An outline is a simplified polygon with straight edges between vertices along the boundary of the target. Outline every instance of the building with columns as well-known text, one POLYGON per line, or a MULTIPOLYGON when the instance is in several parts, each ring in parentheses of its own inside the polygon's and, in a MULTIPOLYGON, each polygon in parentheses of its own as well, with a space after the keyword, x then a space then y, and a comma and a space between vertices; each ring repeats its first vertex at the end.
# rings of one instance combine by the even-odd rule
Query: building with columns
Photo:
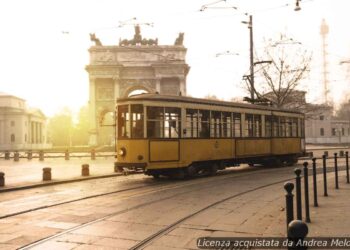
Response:
POLYGON ((27 108, 25 99, 4 93, 0 93, 0 150, 16 150, 43 149, 49 147, 46 143, 46 117, 39 109, 27 108))
POLYGON ((89 77, 89 85, 90 95, 89 99, 90 121, 90 145, 109 145, 113 144, 115 136, 112 122, 106 122, 114 117, 116 99, 129 96, 138 91, 153 93, 176 95, 186 95, 186 78, 189 71, 189 67, 186 63, 185 59, 187 50, 183 45, 184 34, 180 33, 178 38, 175 41, 174 45, 158 45, 158 39, 142 39, 140 27, 136 24, 134 38, 130 40, 125 39, 120 41, 119 45, 107 46, 103 46, 99 39, 93 34, 89 35, 96 44, 89 49, 90 57, 90 63, 86 67, 89 77))

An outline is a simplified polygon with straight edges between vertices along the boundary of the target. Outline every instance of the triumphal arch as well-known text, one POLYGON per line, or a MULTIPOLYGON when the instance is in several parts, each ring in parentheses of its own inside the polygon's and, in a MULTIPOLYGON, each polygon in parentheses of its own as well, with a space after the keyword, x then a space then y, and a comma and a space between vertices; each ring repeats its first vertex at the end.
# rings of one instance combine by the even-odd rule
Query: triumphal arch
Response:
POLYGON ((174 45, 158 45, 158 39, 148 39, 142 38, 140 26, 135 24, 135 33, 133 38, 129 40, 128 39, 120 40, 118 45, 108 46, 103 45, 99 39, 94 34, 90 34, 90 38, 95 44, 89 48, 90 58, 90 64, 85 67, 89 75, 89 86, 90 94, 89 98, 90 122, 90 145, 111 145, 114 141, 114 120, 115 102, 117 98, 126 97, 141 90, 146 92, 173 95, 186 95, 186 77, 189 71, 189 67, 185 60, 187 50, 183 44, 184 35, 182 32, 175 40, 174 45))

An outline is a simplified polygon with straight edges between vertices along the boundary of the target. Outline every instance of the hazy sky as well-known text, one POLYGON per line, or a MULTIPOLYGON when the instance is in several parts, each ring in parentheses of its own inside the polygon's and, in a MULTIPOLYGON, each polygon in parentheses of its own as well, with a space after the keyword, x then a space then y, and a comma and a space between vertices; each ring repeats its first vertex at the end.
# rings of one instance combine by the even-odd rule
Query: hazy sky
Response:
POLYGON ((92 45, 88 34, 94 32, 104 45, 117 45, 120 38, 132 38, 134 31, 132 24, 119 27, 119 21, 127 21, 134 17, 141 23, 154 23, 153 27, 142 25, 141 30, 143 37, 148 38, 158 37, 160 45, 172 45, 179 32, 185 32, 184 45, 188 48, 187 61, 191 68, 187 81, 188 94, 201 98, 210 93, 227 100, 233 97, 241 97, 246 94, 243 89, 242 75, 247 74, 249 67, 249 29, 240 21, 247 21, 246 12, 253 14, 255 48, 258 54, 262 49, 264 39, 275 39, 281 32, 302 43, 314 55, 309 79, 303 83, 302 88, 309 91, 308 101, 322 102, 322 62, 320 28, 321 21, 324 17, 329 26, 328 46, 329 76, 331 87, 331 96, 335 102, 343 101, 346 93, 350 92, 348 73, 349 64, 339 65, 340 61, 350 59, 350 33, 347 27, 350 22, 350 0, 301 0, 301 11, 294 12, 295 0, 229 0, 209 6, 229 8, 209 8, 201 12, 201 6, 216 2, 211 0, 82 0, 13 0, 0 2, 0 26, 1 30, 0 49, 0 91, 19 96, 27 100, 28 104, 42 109, 49 117, 65 105, 76 111, 88 101, 88 75, 84 68, 89 62, 88 48, 92 45), (239 56, 232 55, 214 56, 223 51, 239 52, 239 56))

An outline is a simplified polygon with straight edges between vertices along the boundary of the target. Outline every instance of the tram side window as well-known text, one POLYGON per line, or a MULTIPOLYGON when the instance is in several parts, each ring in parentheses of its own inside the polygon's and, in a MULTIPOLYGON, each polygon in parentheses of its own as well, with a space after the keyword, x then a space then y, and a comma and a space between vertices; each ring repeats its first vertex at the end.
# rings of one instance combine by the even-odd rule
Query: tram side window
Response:
POLYGON ((184 134, 184 137, 190 138, 194 138, 198 137, 198 110, 192 109, 187 109, 186 112, 186 122, 184 134))
POLYGON ((232 132, 231 125, 231 113, 227 112, 222 112, 222 137, 228 138, 226 137, 231 137, 231 130, 232 132))
POLYGON ((221 137, 222 132, 221 129, 221 112, 217 111, 212 111, 211 114, 210 132, 210 137, 214 138, 218 138, 221 137))
POLYGON ((272 116, 272 137, 278 137, 279 135, 279 118, 275 116, 272 116))
POLYGON ((243 136, 241 134, 241 114, 239 113, 233 113, 233 132, 234 132, 233 136, 235 137, 239 137, 243 136))
POLYGON ((265 116, 265 137, 271 137, 272 133, 272 117, 270 116, 265 116))
POLYGON ((282 137, 286 137, 286 118, 284 117, 279 117, 279 136, 282 137))
POLYGON ((121 105, 123 106, 118 106, 118 137, 121 138, 129 138, 130 136, 130 120, 129 109, 128 105, 121 105))
POLYGON ((261 115, 254 115, 254 137, 261 137, 262 134, 261 131, 262 124, 261 119, 261 115))
POLYGON ((249 137, 253 137, 254 131, 253 133, 254 125, 253 127, 254 122, 253 115, 251 114, 246 114, 245 119, 245 128, 246 130, 245 135, 249 137))
POLYGON ((297 137, 298 135, 297 130, 298 132, 298 122, 297 118, 292 118, 292 137, 297 137))
POLYGON ((143 109, 143 105, 137 104, 135 105, 131 105, 131 137, 134 138, 143 138, 144 136, 144 127, 143 123, 144 119, 143 109))
POLYGON ((181 125, 181 110, 180 108, 166 107, 165 110, 165 116, 164 137, 167 138, 178 138, 180 137, 181 125))
POLYGON ((164 108, 162 107, 147 107, 147 137, 150 138, 163 138, 164 136, 164 108))
POLYGON ((246 130, 246 136, 251 137, 260 137, 261 135, 261 115, 246 114, 245 126, 246 130))
POLYGON ((301 137, 304 138, 305 136, 305 124, 304 119, 300 119, 301 129, 301 137))
POLYGON ((286 137, 291 137, 292 135, 292 118, 285 118, 286 124, 286 137))
POLYGON ((199 110, 198 113, 198 136, 201 138, 209 138, 210 136, 210 112, 206 110, 199 110))

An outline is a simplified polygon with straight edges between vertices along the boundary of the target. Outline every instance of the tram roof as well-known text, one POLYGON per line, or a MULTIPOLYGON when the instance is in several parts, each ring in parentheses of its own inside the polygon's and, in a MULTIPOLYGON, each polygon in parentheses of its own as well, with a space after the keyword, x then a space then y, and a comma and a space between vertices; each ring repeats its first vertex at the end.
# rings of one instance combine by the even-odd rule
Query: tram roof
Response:
POLYGON ((122 102, 137 100, 138 101, 150 101, 171 102, 194 103, 201 104, 221 106, 231 107, 235 107, 251 109, 266 110, 286 112, 293 113, 304 114, 301 112, 288 109, 275 108, 275 107, 259 105, 245 103, 231 102, 227 101, 213 100, 201 98, 197 98, 185 96, 166 95, 149 93, 145 93, 141 94, 135 95, 125 98, 118 98, 117 101, 122 102))

